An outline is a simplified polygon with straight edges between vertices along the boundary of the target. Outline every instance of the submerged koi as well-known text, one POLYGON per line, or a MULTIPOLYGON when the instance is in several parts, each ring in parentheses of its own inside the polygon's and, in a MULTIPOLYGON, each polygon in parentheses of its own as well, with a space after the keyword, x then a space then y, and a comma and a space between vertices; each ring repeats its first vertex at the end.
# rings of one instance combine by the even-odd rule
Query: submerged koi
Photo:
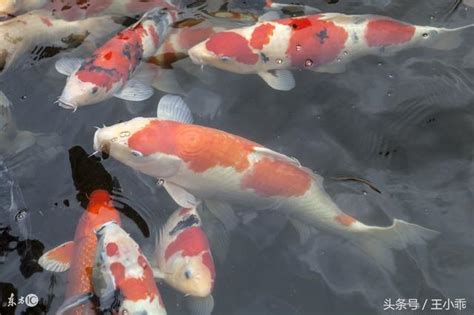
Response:
POLYGON ((92 270, 95 257, 97 242, 95 231, 105 223, 112 221, 116 222, 120 225, 120 217, 118 211, 112 206, 110 196, 108 192, 104 190, 96 190, 91 194, 88 206, 85 213, 82 216, 76 228, 74 241, 70 241, 58 246, 42 255, 38 262, 45 270, 56 272, 63 272, 68 270, 67 285, 64 302, 60 309, 64 311, 68 314, 85 314, 93 311, 93 307, 92 302, 87 299, 83 300, 79 298, 92 293, 92 270))
POLYGON ((461 41, 459 31, 470 26, 452 29, 413 25, 383 16, 369 15, 348 15, 337 13, 326 13, 293 18, 278 19, 271 21, 262 21, 252 26, 219 32, 189 50, 189 54, 194 63, 201 65, 210 65, 231 72, 243 74, 257 74, 273 88, 279 90, 290 90, 296 85, 290 69, 304 69, 320 72, 338 73, 344 71, 347 63, 359 57, 367 55, 391 55, 407 48, 425 46, 440 49, 449 49, 457 47, 461 41))
POLYGON ((141 61, 150 57, 154 54, 163 42, 169 31, 170 25, 176 18, 176 11, 168 11, 158 8, 145 14, 139 22, 119 33, 94 52, 92 56, 84 60, 72 58, 58 60, 55 67, 59 72, 68 76, 66 85, 58 101, 59 105, 65 108, 75 110, 81 106, 98 103, 114 96, 123 99, 133 101, 139 101, 147 99, 153 95, 153 89, 144 83, 133 77, 141 61))
POLYGON ((138 244, 115 222, 109 222, 99 227, 96 233, 98 240, 94 266, 92 274, 94 291, 100 300, 100 306, 102 310, 107 310, 118 311, 118 314, 148 314, 165 315, 166 311, 159 292, 154 280, 152 270, 148 261, 140 249, 138 244), (118 310, 114 309, 114 304, 118 306, 118 310))
POLYGON ((181 206, 187 208, 194 206, 203 200, 237 204, 258 209, 275 209, 288 212, 291 218, 299 223, 333 233, 354 241, 384 268, 392 273, 396 270, 391 249, 403 249, 412 244, 423 244, 436 236, 438 232, 397 219, 389 227, 369 226, 344 213, 324 190, 322 178, 309 169, 302 166, 294 159, 246 139, 218 130, 192 124, 191 113, 180 97, 167 95, 162 99, 158 107, 158 118, 146 118, 140 117, 108 127, 97 130, 94 136, 94 149, 107 152, 114 158, 136 170, 162 180, 165 188, 173 199, 181 206))
POLYGON ((182 208, 176 210, 170 217, 160 231, 154 256, 157 266, 154 272, 155 277, 163 280, 169 285, 187 296, 186 302, 193 313, 202 315, 211 314, 214 306, 214 301, 211 294, 214 286, 215 276, 215 269, 214 262, 207 237, 202 228, 200 216, 195 208, 182 208))
POLYGON ((49 12, 58 18, 66 20, 78 20, 101 15, 108 15, 127 16, 140 15, 156 7, 175 9, 175 1, 163 0, 149 0, 145 1, 141 0, 84 0, 80 1, 72 0, 2 0, 0 3, 0 15, 8 16, 12 16, 28 12, 37 9, 43 9, 49 12))
POLYGON ((45 11, 36 11, 11 19, 0 24, 0 74, 3 74, 9 68, 18 64, 24 65, 44 58, 53 56, 62 51, 66 51, 78 47, 86 41, 90 41, 94 43, 100 42, 112 34, 118 31, 122 26, 119 21, 110 17, 98 17, 75 22, 69 22, 55 18, 49 13, 45 11))

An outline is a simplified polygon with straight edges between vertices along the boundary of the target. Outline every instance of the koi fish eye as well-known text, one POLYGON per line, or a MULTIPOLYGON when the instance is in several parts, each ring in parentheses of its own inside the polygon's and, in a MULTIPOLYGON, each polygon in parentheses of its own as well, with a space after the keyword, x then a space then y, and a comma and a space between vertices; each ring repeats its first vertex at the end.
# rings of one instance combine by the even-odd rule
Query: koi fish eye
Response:
POLYGON ((226 62, 231 60, 231 57, 227 56, 220 56, 220 58, 218 58, 222 61, 226 62))
POLYGON ((131 153, 134 157, 142 157, 144 156, 142 152, 134 150, 132 150, 131 153))
POLYGON ((192 272, 190 270, 186 270, 184 273, 185 278, 187 279, 191 279, 192 275, 192 272))

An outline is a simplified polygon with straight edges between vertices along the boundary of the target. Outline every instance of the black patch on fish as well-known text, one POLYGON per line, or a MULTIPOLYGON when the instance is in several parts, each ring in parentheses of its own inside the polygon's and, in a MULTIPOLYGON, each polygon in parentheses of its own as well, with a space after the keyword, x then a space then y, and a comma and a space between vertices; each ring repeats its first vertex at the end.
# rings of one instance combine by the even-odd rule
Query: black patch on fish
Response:
POLYGON ((0 72, 1 72, 5 69, 8 53, 8 51, 4 49, 0 51, 0 72))
POLYGON ((359 38, 356 32, 353 32, 353 36, 352 34, 354 42, 357 43, 359 40, 359 38))
POLYGON ((94 86, 92 90, 92 94, 94 94, 98 92, 98 87, 96 86, 94 86))
POLYGON ((169 235, 172 236, 176 234, 180 231, 192 226, 196 225, 200 223, 199 218, 195 215, 193 214, 178 222, 176 226, 169 232, 169 235))
POLYGON ((270 60, 269 59, 266 55, 267 54, 261 53, 260 54, 263 62, 266 63, 270 60))
POLYGON ((320 41, 321 44, 324 44, 326 39, 329 39, 327 28, 324 28, 324 29, 320 31, 320 32, 316 34, 316 37, 318 37, 320 41))
POLYGON ((137 22, 139 20, 139 16, 135 17, 126 17, 128 16, 120 17, 115 16, 113 17, 112 18, 113 22, 117 24, 122 25, 126 27, 130 26, 137 22))

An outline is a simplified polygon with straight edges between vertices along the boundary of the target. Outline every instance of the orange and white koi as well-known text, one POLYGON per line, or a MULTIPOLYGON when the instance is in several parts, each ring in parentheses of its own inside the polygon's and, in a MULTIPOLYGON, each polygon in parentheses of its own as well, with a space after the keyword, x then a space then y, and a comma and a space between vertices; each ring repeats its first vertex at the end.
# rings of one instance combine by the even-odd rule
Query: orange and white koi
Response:
POLYGON ((202 315, 211 314, 214 306, 214 301, 212 295, 216 274, 214 262, 208 240, 206 235, 202 228, 201 219, 195 207, 193 208, 182 208, 175 210, 160 231, 156 244, 156 248, 154 258, 157 266, 154 270, 154 274, 156 278, 164 280, 170 286, 187 296, 186 302, 193 313, 202 315))
POLYGON ((98 103, 114 96, 123 99, 133 101, 139 101, 147 99, 153 95, 153 89, 144 83, 133 77, 141 61, 150 57, 154 54, 163 42, 169 31, 170 25, 175 21, 177 12, 157 8, 146 13, 140 21, 119 33, 94 52, 92 56, 84 60, 75 58, 60 59, 56 64, 56 69, 61 73, 69 76, 64 89, 58 101, 59 105, 65 108, 76 110, 78 107, 98 103))
POLYGON ((94 43, 100 42, 123 27, 118 20, 110 17, 98 17, 75 22, 69 22, 55 18, 49 13, 45 11, 35 11, 0 23, 0 74, 2 74, 11 67, 19 64, 24 65, 31 62, 52 56, 62 51, 66 51, 78 47, 86 41, 90 41, 94 43), (27 56, 29 60, 21 60, 27 56))
POLYGON ((107 310, 117 311, 117 314, 147 314, 166 315, 166 310, 153 277, 153 271, 147 259, 144 255, 136 242, 116 223, 112 221, 100 226, 96 233, 98 241, 94 265, 92 273, 94 292, 100 300, 100 309, 107 310))
POLYGON ((304 69, 320 72, 338 73, 344 71, 347 63, 359 57, 367 55, 389 55, 413 47, 426 46, 439 49, 449 49, 457 47, 461 43, 460 31, 473 25, 452 29, 413 25, 383 16, 369 15, 348 15, 337 13, 325 13, 294 18, 277 19, 270 21, 261 21, 252 26, 219 32, 189 50, 190 57, 196 64, 212 66, 235 73, 246 74, 257 74, 273 88, 279 90, 291 90, 296 84, 290 69, 304 69))
POLYGON ((134 169, 159 179, 172 198, 181 206, 187 208, 194 206, 203 200, 236 204, 257 209, 276 209, 287 212, 292 220, 305 225, 333 233, 354 241, 390 272, 396 270, 391 249, 402 249, 412 244, 422 244, 436 236, 438 232, 397 219, 389 227, 369 226, 344 213, 324 190, 322 178, 311 170, 300 165, 297 160, 267 148, 255 142, 218 130, 192 124, 191 113, 180 97, 168 95, 161 99, 158 109, 158 118, 147 118, 139 117, 132 120, 97 130, 94 136, 94 150, 109 152, 111 156, 134 169))
POLYGON ((141 0, 83 0, 81 1, 71 0, 3 0, 0 3, 0 16, 13 16, 38 9, 45 9, 56 17, 65 20, 78 20, 101 15, 106 15, 129 16, 140 15, 156 7, 175 9, 176 7, 173 1, 163 0, 149 0, 145 1, 141 0))
POLYGON ((67 283, 65 298, 63 305, 60 309, 68 314, 85 314, 94 312, 94 307, 91 301, 87 299, 83 301, 78 302, 78 298, 92 293, 92 270, 96 252, 97 240, 95 233, 96 229, 108 222, 112 221, 120 223, 120 217, 118 211, 112 206, 110 196, 108 192, 103 190, 96 190, 91 194, 88 206, 85 213, 82 216, 78 224, 75 232, 74 241, 67 242, 47 252, 41 256, 38 262, 45 270, 56 272, 63 272, 68 270, 67 283))

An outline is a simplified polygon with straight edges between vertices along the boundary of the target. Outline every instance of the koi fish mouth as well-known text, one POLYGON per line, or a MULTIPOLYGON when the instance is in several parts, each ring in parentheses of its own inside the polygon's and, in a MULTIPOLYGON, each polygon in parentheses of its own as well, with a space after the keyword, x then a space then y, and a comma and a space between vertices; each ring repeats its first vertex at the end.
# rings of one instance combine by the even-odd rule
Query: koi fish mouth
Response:
POLYGON ((74 112, 76 111, 78 106, 72 103, 64 101, 64 100, 60 98, 54 103, 57 103, 60 107, 71 110, 74 112))
POLYGON ((96 155, 98 153, 106 153, 108 154, 110 150, 110 145, 106 143, 101 142, 99 138, 99 133, 101 132, 101 128, 97 127, 96 126, 97 129, 95 133, 94 132, 93 147, 95 151, 92 155, 96 155))

